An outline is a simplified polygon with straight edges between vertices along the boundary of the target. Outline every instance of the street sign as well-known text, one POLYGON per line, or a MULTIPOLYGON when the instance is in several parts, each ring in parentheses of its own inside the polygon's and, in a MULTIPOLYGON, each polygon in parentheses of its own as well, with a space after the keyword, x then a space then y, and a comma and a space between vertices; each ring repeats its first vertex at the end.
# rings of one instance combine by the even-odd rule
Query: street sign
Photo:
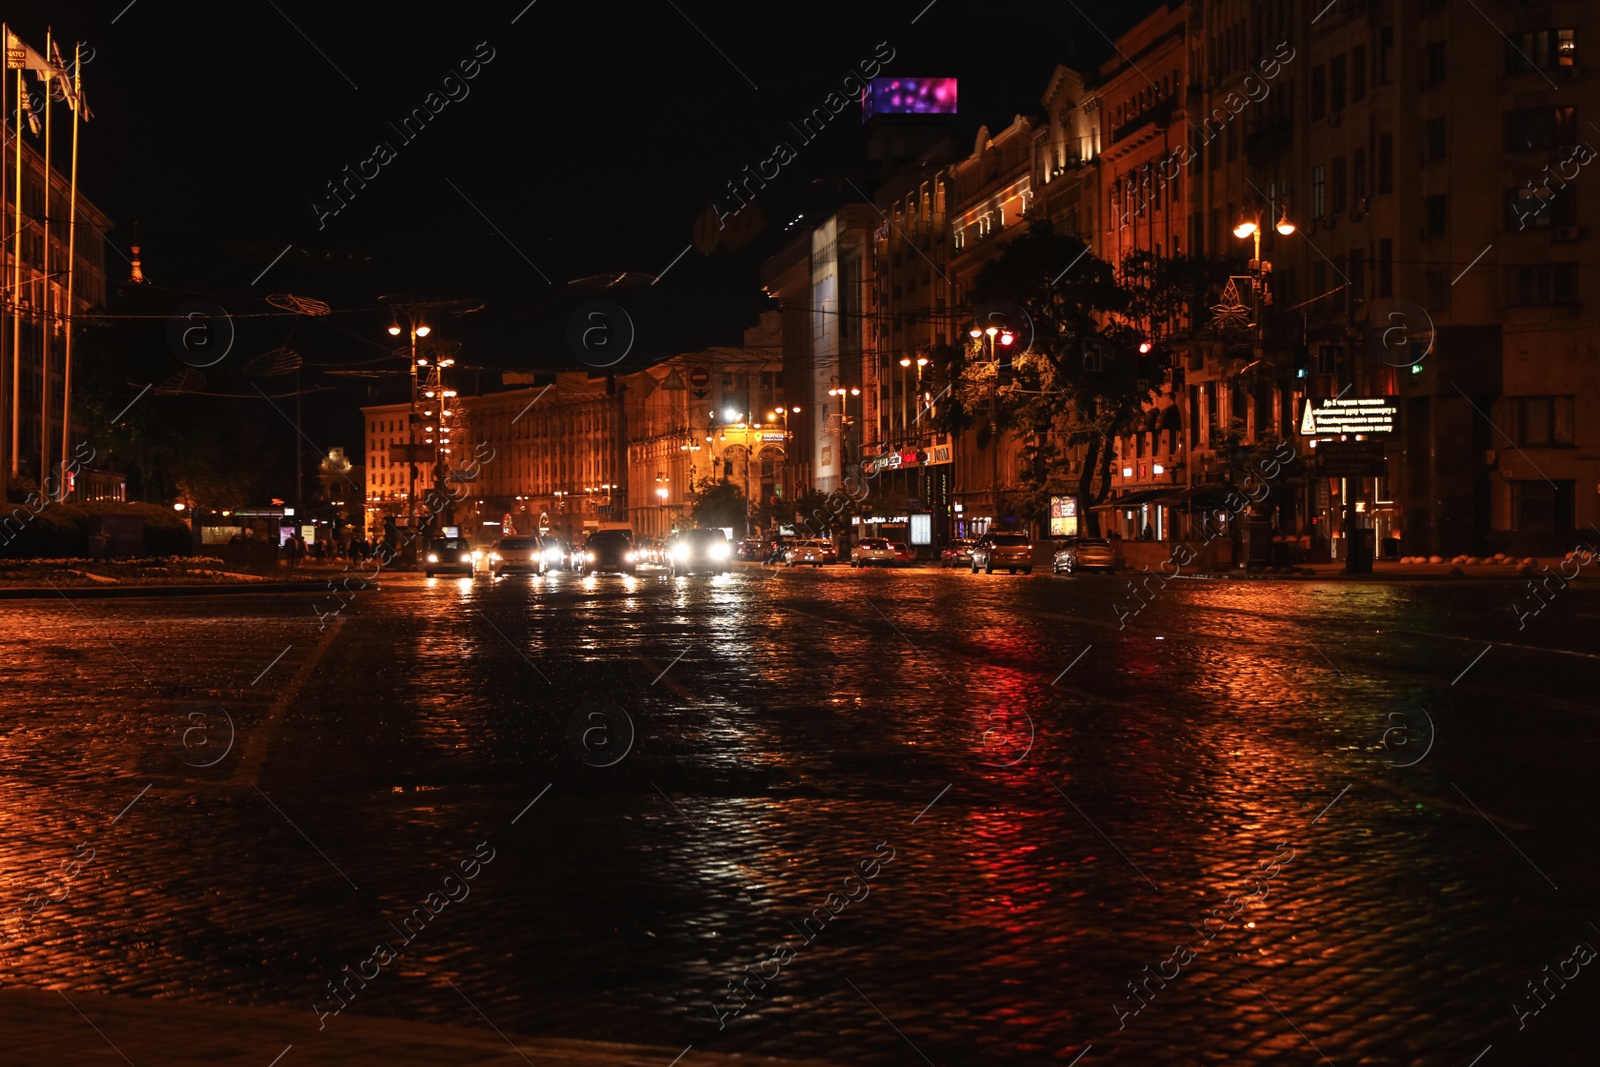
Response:
POLYGON ((1396 430, 1398 415, 1398 398, 1393 396, 1380 397, 1337 397, 1315 400, 1308 398, 1304 401, 1298 430, 1302 436, 1379 435, 1387 436, 1396 430))
POLYGON ((1320 458, 1323 477, 1357 478, 1382 477, 1386 474, 1384 441, 1378 440, 1363 440, 1359 441, 1328 441, 1317 444, 1316 453, 1320 458))
POLYGON ((689 375, 689 381, 691 386, 696 389, 704 389, 709 385, 710 379, 710 374, 706 367, 697 365, 691 368, 689 375))

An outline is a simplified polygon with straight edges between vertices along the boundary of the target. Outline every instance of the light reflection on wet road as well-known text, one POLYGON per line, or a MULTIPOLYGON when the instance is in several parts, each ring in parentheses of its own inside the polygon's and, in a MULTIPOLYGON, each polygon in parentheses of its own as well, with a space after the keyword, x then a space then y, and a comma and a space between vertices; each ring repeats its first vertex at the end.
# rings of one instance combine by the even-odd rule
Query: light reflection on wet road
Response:
POLYGON ((1337 1063, 1466 1063, 1492 1042, 1497 1062, 1588 1063, 1573 1040, 1600 989, 1566 993, 1518 1031, 1511 1002, 1533 1003, 1523 983, 1597 933, 1594 808, 1596 597, 1575 587, 1519 632, 1510 582, 1393 585, 1172 581, 1122 627, 1113 603, 1134 604, 1120 578, 746 569, 722 578, 388 579, 321 633, 305 596, 11 603, 0 667, 1 977, 14 984, 305 1008, 310 1043, 341 967, 364 960, 480 840, 497 855, 370 986, 345 985, 347 1011, 472 1022, 452 980, 506 1030, 878 1064, 1070 1062, 1089 1043, 1094 1063, 1317 1063, 1313 1045, 1337 1063), (211 768, 184 763, 172 726, 202 704, 224 707, 238 734, 232 751, 211 768), (856 901, 841 886, 877 849, 891 854, 856 901), (796 950, 774 978, 768 959, 780 944, 796 950), (1226 903, 1254 890, 1260 902, 1235 912, 1226 903), (752 998, 735 1017, 732 982, 752 998))

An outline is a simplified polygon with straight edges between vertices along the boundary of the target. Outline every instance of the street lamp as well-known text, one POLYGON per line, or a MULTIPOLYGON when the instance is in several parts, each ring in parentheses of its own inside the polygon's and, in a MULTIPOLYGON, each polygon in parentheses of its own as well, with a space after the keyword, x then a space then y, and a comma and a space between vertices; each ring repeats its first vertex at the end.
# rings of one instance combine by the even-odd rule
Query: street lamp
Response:
MULTIPOLYGON (((1260 308, 1264 305, 1270 305, 1270 292, 1267 286, 1266 276, 1271 273, 1271 263, 1261 260, 1261 211, 1248 215, 1241 211, 1240 219, 1232 231, 1236 239, 1253 241, 1253 254, 1250 264, 1252 284, 1253 311, 1258 343, 1261 338, 1260 308)), ((1289 236, 1296 232, 1296 227, 1287 217, 1287 199, 1268 200, 1267 216, 1278 215, 1274 228, 1281 236, 1289 236)))
POLYGON ((838 397, 841 405, 840 438, 840 453, 841 472, 847 469, 848 453, 848 443, 847 428, 850 421, 848 417, 848 397, 861 395, 859 387, 839 385, 828 390, 828 395, 838 397))
POLYGON ((407 454, 408 478, 408 527, 415 531, 417 514, 416 508, 418 395, 419 391, 418 379, 419 369, 428 365, 428 360, 418 355, 417 340, 428 336, 432 331, 418 313, 406 308, 397 308, 388 330, 390 336, 400 336, 409 330, 409 360, 411 383, 407 454), (400 318, 403 314, 407 326, 402 327, 400 318))

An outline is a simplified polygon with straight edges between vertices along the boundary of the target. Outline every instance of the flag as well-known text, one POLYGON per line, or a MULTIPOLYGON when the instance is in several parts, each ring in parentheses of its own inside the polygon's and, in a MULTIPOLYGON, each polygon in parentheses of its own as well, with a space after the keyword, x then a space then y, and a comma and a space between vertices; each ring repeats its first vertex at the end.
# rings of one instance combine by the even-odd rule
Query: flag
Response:
POLYGON ((33 109, 27 92, 21 92, 18 97, 19 113, 25 113, 31 131, 36 137, 41 133, 41 126, 39 117, 33 109))
POLYGON ((51 63, 42 55, 23 42, 13 33, 7 33, 6 69, 20 69, 29 70, 47 79, 54 73, 51 63))
POLYGON ((63 59, 59 46, 51 42, 53 76, 60 82, 65 100, 76 115, 86 122, 93 117, 86 104, 81 91, 74 86, 74 78, 68 74, 68 69, 63 59))

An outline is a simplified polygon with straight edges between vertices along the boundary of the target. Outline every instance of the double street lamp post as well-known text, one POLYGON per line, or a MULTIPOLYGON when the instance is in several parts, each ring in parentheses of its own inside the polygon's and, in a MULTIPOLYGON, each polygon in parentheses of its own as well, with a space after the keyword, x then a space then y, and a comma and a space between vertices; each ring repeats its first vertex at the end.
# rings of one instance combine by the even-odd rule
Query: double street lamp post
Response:
MULTIPOLYGON (((408 490, 407 503, 409 528, 414 532, 417 521, 416 497, 418 440, 417 442, 419 386, 418 376, 420 367, 425 365, 425 359, 419 362, 418 340, 429 335, 432 329, 422 320, 420 315, 408 309, 399 308, 388 330, 391 336, 399 336, 404 332, 409 332, 410 398, 407 441, 408 490), (407 326, 402 328, 399 316, 404 316, 407 326)), ((408 546, 414 545, 414 541, 407 541, 408 546)), ((414 553, 415 549, 411 547, 407 550, 414 553)))

